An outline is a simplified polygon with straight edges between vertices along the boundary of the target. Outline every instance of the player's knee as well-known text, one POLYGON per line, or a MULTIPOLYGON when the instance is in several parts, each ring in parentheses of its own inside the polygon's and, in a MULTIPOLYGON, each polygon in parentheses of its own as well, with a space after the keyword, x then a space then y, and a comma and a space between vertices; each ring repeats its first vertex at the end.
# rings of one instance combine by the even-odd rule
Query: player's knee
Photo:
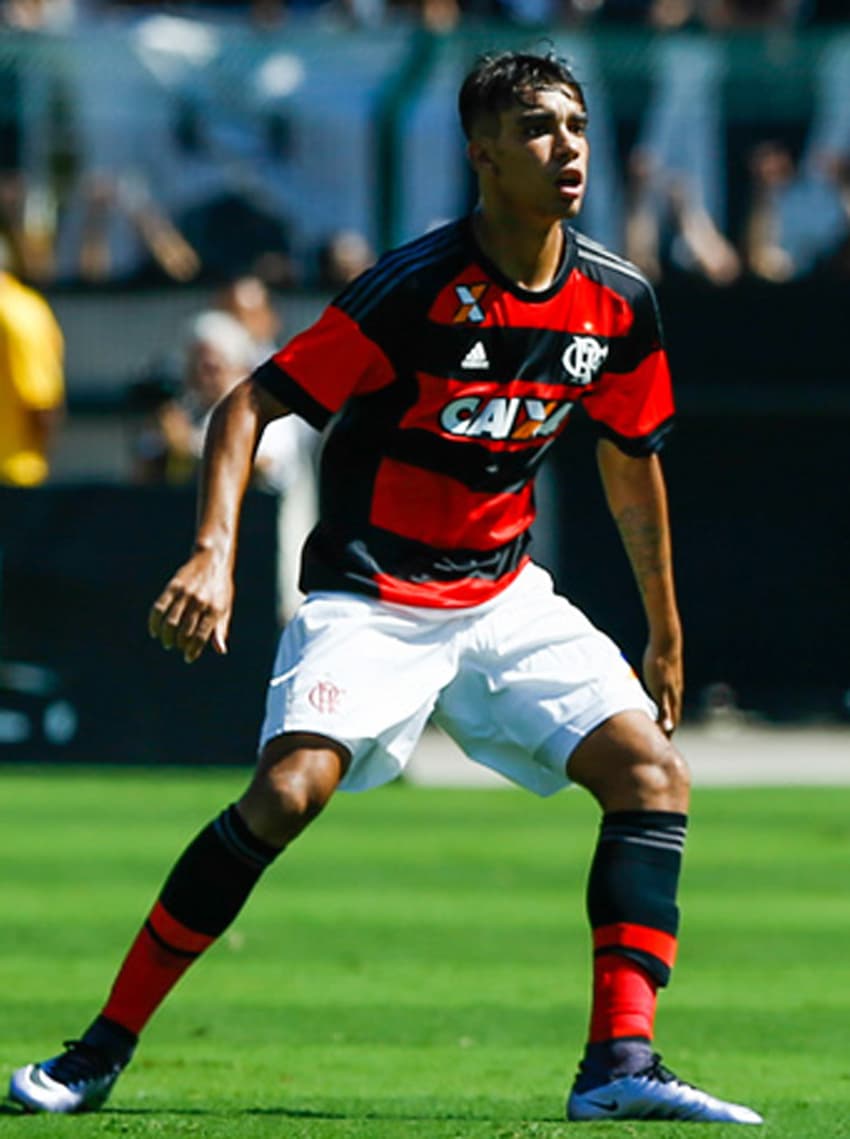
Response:
POLYGON ((683 808, 687 804, 690 788, 690 773, 686 762, 674 745, 659 732, 651 742, 642 749, 637 761, 629 766, 629 772, 633 785, 634 792, 641 801, 652 803, 662 800, 665 806, 683 808))
POLYGON ((335 751, 308 747, 289 750, 275 745, 266 749, 251 783, 239 804, 240 811, 248 824, 257 836, 277 846, 284 846, 299 834, 327 803, 341 778, 342 761, 335 751))
POLYGON ((265 773, 263 787, 270 808, 276 812, 283 823, 304 825, 317 815, 329 800, 334 784, 325 777, 323 772, 312 767, 288 767, 273 767, 265 773))
POLYGON ((687 765, 678 751, 662 732, 648 722, 633 720, 612 725, 594 734, 574 755, 567 770, 571 778, 591 791, 605 810, 656 810, 687 811, 689 797, 690 779, 687 765))

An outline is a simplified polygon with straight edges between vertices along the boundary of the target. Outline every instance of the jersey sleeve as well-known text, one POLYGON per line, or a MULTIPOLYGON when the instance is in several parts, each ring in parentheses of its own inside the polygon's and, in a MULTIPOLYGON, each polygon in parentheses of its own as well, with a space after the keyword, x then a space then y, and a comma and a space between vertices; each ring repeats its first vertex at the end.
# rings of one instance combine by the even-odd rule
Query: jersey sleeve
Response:
POLYGON ((628 454, 639 456, 650 454, 660 449, 673 424, 674 406, 671 377, 654 293, 648 283, 642 282, 632 301, 633 320, 630 329, 620 343, 612 344, 605 370, 598 383, 583 399, 584 409, 601 434, 609 438, 628 454))
POLYGON ((392 364, 380 346, 363 332, 359 324, 336 304, 330 304, 314 325, 298 335, 256 370, 254 378, 287 407, 321 430, 331 417, 353 396, 373 392, 391 382, 395 376, 392 364))

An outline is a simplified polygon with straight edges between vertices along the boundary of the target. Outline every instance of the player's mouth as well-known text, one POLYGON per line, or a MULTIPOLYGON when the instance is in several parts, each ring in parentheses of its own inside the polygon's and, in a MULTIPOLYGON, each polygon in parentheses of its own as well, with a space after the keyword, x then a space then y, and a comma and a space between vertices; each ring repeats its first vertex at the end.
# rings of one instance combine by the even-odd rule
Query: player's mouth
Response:
POLYGON ((582 173, 574 169, 569 169, 561 172, 557 177, 555 181, 560 195, 565 198, 570 199, 577 198, 583 193, 584 181, 582 173))

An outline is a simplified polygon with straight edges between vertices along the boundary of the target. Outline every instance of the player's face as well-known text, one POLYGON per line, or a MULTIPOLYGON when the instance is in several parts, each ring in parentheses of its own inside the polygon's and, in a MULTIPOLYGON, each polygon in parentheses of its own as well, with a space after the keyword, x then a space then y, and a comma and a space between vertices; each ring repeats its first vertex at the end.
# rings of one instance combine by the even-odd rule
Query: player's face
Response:
POLYGON ((533 215, 550 219, 573 218, 579 213, 586 189, 589 153, 587 130, 588 117, 583 105, 570 87, 525 91, 522 101, 499 114, 497 131, 494 136, 482 136, 477 142, 478 152, 472 154, 488 192, 519 216, 533 215))

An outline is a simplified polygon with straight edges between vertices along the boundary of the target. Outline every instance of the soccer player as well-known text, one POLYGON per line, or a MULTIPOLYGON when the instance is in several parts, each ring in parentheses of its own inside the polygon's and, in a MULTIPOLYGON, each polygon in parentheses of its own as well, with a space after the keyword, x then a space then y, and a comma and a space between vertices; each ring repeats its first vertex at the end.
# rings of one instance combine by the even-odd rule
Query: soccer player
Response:
POLYGON ((593 944, 593 993, 588 1042, 566 1105, 569 1120, 647 1118, 759 1124, 760 1116, 682 1082, 662 1065, 652 1045, 656 992, 668 982, 676 951, 678 882, 688 808, 688 770, 669 740, 680 716, 683 683, 681 635, 673 582, 664 482, 657 453, 674 411, 652 290, 635 268, 570 228, 585 195, 588 163, 587 112, 583 92, 570 70, 556 57, 509 53, 481 58, 462 84, 459 107, 481 196, 475 213, 388 254, 344 290, 312 328, 297 336, 228 395, 213 414, 203 465, 195 549, 152 607, 150 634, 192 663, 208 646, 225 653, 232 604, 237 525, 255 447, 266 424, 291 410, 325 431, 319 521, 304 547, 302 578, 307 600, 283 633, 271 678, 257 770, 244 795, 210 822, 181 854, 121 967, 101 1014, 63 1054, 14 1073, 10 1095, 30 1109, 67 1112, 99 1107, 130 1058, 147 1021, 185 970, 233 921, 263 871, 324 807, 338 787, 362 791, 401 773, 431 714, 470 756, 544 796, 573 782, 587 788, 603 811, 586 897, 593 944), (599 430, 598 467, 643 599, 649 633, 643 688, 615 645, 562 596, 528 554, 535 472, 578 402, 599 430))

